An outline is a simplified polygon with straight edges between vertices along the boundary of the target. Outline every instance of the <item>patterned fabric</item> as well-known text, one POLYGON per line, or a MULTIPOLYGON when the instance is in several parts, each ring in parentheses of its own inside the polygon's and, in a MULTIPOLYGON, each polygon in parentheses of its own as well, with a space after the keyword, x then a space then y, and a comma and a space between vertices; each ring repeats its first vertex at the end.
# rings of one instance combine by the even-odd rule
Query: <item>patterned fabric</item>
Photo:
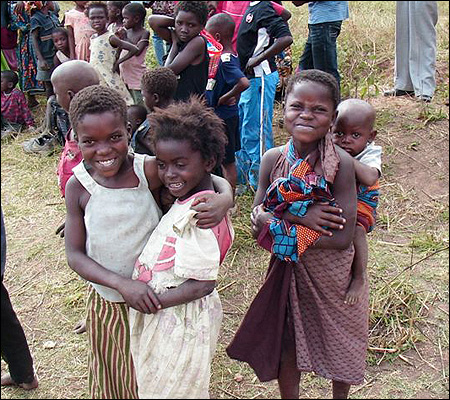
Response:
POLYGON ((124 303, 113 303, 102 298, 96 291, 91 288, 87 304, 87 311, 86 328, 91 351, 88 356, 89 383, 90 399, 138 399, 136 377, 130 347, 130 330, 128 316, 128 306, 124 303))
POLYGON ((358 185, 357 198, 357 223, 365 228, 366 232, 370 232, 374 229, 376 220, 376 208, 378 204, 379 196, 379 182, 377 181, 375 185, 369 187, 364 185, 358 185))
POLYGON ((90 63, 96 70, 99 76, 101 86, 102 85, 107 86, 118 91, 122 96, 128 106, 135 104, 124 82, 118 73, 112 72, 113 65, 115 61, 117 49, 112 46, 109 41, 110 37, 115 34, 111 32, 107 32, 99 36, 91 37, 91 47, 90 63))
POLYGON ((1 112, 2 118, 6 119, 8 122, 21 124, 29 127, 34 125, 34 120, 32 115, 28 107, 27 102, 24 93, 17 89, 13 89, 11 93, 8 94, 4 92, 1 92, 1 112))
MULTIPOLYGON (((334 200, 324 177, 317 175, 307 161, 296 157, 292 138, 284 147, 285 156, 288 161, 292 165, 287 178, 278 178, 268 187, 263 204, 265 208, 273 213, 274 217, 270 222, 268 231, 273 239, 273 244, 269 250, 279 258, 288 261, 297 261, 307 248, 313 244, 322 234, 302 225, 293 225, 282 219, 282 215, 285 210, 299 217, 303 217, 306 213, 309 206, 316 202, 328 202, 334 205, 334 200)), ((268 243, 264 239, 261 243, 268 243)))
POLYGON ((150 8, 152 9, 152 14, 164 15, 166 16, 173 17, 174 15, 174 11, 176 3, 176 1, 154 1, 150 8))
MULTIPOLYGON (((137 376, 139 398, 145 399, 156 398, 173 399, 186 398, 201 399, 209 398, 209 388, 211 361, 215 351, 222 319, 222 305, 216 289, 211 294, 189 302, 160 310, 154 314, 144 314, 130 308, 131 348, 137 376)), ((163 217, 151 236, 141 254, 134 270, 133 278, 144 281, 158 294, 165 292, 170 288, 178 287, 189 279, 200 280, 216 280, 220 265, 233 240, 233 230, 227 216, 215 229, 201 229, 196 226, 195 212, 190 209, 192 202, 201 192, 184 201, 177 201, 163 217)))
POLYGON ((279 82, 276 90, 280 95, 283 99, 288 81, 293 72, 292 59, 292 51, 290 45, 279 55, 275 56, 275 60, 277 67, 279 75, 279 82))

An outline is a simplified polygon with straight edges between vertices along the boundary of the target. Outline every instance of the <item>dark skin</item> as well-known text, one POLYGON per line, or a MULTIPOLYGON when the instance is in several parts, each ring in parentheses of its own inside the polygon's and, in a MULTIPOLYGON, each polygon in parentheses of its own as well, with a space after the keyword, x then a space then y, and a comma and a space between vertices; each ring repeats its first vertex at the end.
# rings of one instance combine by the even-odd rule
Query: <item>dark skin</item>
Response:
MULTIPOLYGON (((68 57, 71 58, 70 56, 70 52, 68 38, 67 36, 60 32, 56 32, 52 34, 52 39, 55 45, 55 48, 60 51, 68 57)), ((54 57, 54 63, 55 67, 56 67, 62 64, 61 63, 56 55, 54 57)))
MULTIPOLYGON (((144 282, 134 281, 130 278, 126 278, 108 270, 86 255, 86 230, 84 222, 84 210, 91 196, 73 175, 69 180, 66 187, 66 206, 67 210, 65 235, 66 253, 69 266, 86 280, 112 288, 118 291, 128 305, 143 313, 154 313, 161 305, 158 299, 150 288, 144 282)), ((119 116, 108 112, 100 114, 87 114, 77 125, 78 142, 86 163, 92 167, 89 171, 92 177, 100 184, 106 187, 113 188, 136 187, 139 183, 133 169, 133 158, 128 153, 128 142, 131 134, 125 125, 125 121, 121 121, 119 116), (115 159, 113 166, 106 168, 97 162, 98 158, 105 159, 115 159)), ((224 195, 212 195, 206 203, 199 205, 204 207, 199 213, 203 219, 203 227, 211 227, 217 225, 223 218, 233 203, 231 189, 225 179, 219 178, 220 186, 226 185, 228 189, 228 193, 224 195)), ((154 157, 146 158, 144 166, 144 172, 148 180, 149 188, 157 199, 162 183, 158 175, 157 161, 154 157)))
POLYGON ((195 14, 188 12, 180 11, 175 18, 158 15, 153 15, 149 17, 149 23, 151 27, 161 38, 170 43, 172 43, 172 47, 166 60, 165 66, 171 69, 177 76, 190 65, 198 65, 203 61, 206 55, 205 50, 205 42, 199 35, 204 26, 200 24, 195 14), (187 42, 186 46, 180 53, 178 45, 178 41, 187 42))
MULTIPOLYGON (((295 85, 287 97, 284 114, 286 128, 293 138, 295 147, 300 157, 307 159, 317 174, 323 175, 322 168, 316 152, 319 141, 330 131, 336 116, 333 102, 327 88, 319 83, 307 82, 301 82, 295 85)), ((353 240, 356 217, 356 187, 353 162, 352 158, 344 151, 337 148, 340 159, 339 169, 331 186, 331 192, 340 208, 323 205, 316 205, 308 208, 307 214, 302 218, 295 217, 291 214, 285 213, 282 218, 292 223, 308 226, 317 226, 319 220, 332 229, 320 237, 313 246, 314 248, 331 249, 347 249, 353 240), (312 209, 315 214, 312 219, 311 215, 312 209)), ((280 366, 278 381, 281 397, 287 399, 299 398, 299 387, 301 375, 297 368, 296 357, 296 347, 289 334, 284 333, 280 366)), ((270 183, 270 174, 279 156, 279 149, 274 148, 266 152, 261 161, 258 189, 253 204, 255 208, 252 214, 252 229, 254 236, 258 237, 262 227, 272 215, 264 211, 261 205, 266 191, 270 183)), ((333 379, 333 398, 347 398, 350 385, 333 379)))
MULTIPOLYGON (((127 54, 120 58, 115 61, 112 67, 112 71, 119 74, 119 65, 123 62, 129 59, 138 53, 139 50, 138 47, 131 43, 120 39, 117 35, 112 35, 109 39, 111 46, 118 49, 118 54, 123 50, 128 50, 127 54)), ((107 25, 107 15, 104 9, 99 7, 94 7, 89 10, 89 19, 92 27, 96 32, 93 37, 99 36, 107 32, 106 23, 107 25)))
MULTIPOLYGON (((124 40, 129 42, 137 46, 138 51, 135 56, 139 55, 148 47, 150 34, 148 30, 143 27, 143 21, 140 21, 139 16, 131 14, 125 6, 122 12, 123 20, 123 27, 115 33, 124 40)), ((117 56, 119 58, 119 51, 117 56)))

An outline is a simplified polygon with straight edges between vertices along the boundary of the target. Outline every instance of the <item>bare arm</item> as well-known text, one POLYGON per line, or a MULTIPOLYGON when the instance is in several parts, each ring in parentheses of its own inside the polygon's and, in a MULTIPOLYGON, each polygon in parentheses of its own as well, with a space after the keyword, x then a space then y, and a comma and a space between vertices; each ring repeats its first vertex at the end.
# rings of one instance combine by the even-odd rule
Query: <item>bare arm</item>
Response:
MULTIPOLYGON (((200 36, 199 36, 192 39, 181 52, 177 52, 177 54, 170 54, 166 61, 165 66, 169 68, 177 75, 178 75, 190 65, 193 64, 198 64, 201 58, 201 57, 205 57, 206 53, 205 40, 200 36)), ((173 44, 172 48, 173 50, 174 46, 173 44)))
POLYGON ((220 97, 217 104, 219 106, 223 104, 231 105, 229 100, 237 99, 232 103, 236 104, 241 93, 247 89, 250 85, 249 81, 246 77, 242 77, 231 90, 220 97))
POLYGON ((380 175, 379 171, 377 168, 366 165, 355 159, 354 160, 354 165, 356 176, 356 180, 360 183, 367 186, 371 186, 375 184, 378 179, 380 175))
POLYGON ((169 28, 175 26, 175 22, 174 18, 166 16, 160 15, 151 15, 148 19, 149 25, 153 31, 157 33, 161 38, 167 42, 172 43, 172 37, 169 28))
POLYGON ((176 288, 172 288, 161 294, 158 297, 161 302, 162 308, 166 308, 182 304, 185 304, 198 299, 204 297, 208 295, 214 290, 215 286, 215 281, 200 281, 192 279, 189 279, 176 288))
POLYGON ((105 268, 91 258, 86 253, 86 227, 84 221, 84 208, 82 205, 90 196, 74 176, 69 179, 66 188, 66 197, 65 195, 67 213, 65 224, 65 244, 67 260, 70 267, 83 278, 91 282, 100 284, 116 290, 121 294, 128 305, 142 312, 146 313, 155 312, 160 303, 150 287, 143 282, 137 281, 123 277, 105 268))
POLYGON ((246 69, 252 68, 258 65, 262 62, 280 53, 293 42, 292 36, 285 36, 275 40, 273 44, 267 49, 257 56, 250 58, 247 64, 246 69))
POLYGON ((357 199, 355 174, 353 160, 345 151, 337 148, 340 158, 339 170, 336 175, 335 180, 332 186, 332 193, 338 205, 342 211, 342 216, 345 220, 344 228, 340 230, 332 230, 333 236, 321 236, 313 246, 314 248, 335 249, 347 249, 353 239, 356 220, 357 199))
POLYGON ((109 40, 111 45, 116 48, 118 49, 118 53, 120 53, 123 49, 128 51, 126 55, 120 58, 114 62, 113 69, 114 72, 118 72, 118 66, 123 62, 129 59, 137 54, 139 50, 137 46, 131 43, 124 40, 119 39, 116 35, 112 35, 109 40))

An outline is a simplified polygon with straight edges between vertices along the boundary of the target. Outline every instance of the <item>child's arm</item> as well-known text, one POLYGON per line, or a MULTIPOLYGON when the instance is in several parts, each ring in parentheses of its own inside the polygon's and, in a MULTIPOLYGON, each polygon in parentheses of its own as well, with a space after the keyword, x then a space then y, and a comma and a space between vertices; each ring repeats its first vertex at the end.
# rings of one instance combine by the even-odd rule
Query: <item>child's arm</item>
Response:
POLYGON ((166 61, 165 66, 169 68, 177 75, 179 75, 186 68, 197 60, 202 56, 206 56, 206 48, 204 39, 200 35, 190 40, 187 44, 183 51, 179 52, 175 45, 172 45, 172 49, 166 61))
POLYGON ((353 239, 356 221, 357 200, 355 175, 353 158, 341 149, 338 149, 340 160, 339 168, 332 186, 332 193, 339 208, 343 210, 342 216, 345 221, 343 229, 332 231, 332 236, 321 236, 312 247, 328 249, 347 249, 353 239))
POLYGON ((67 260, 70 267, 83 278, 91 282, 100 284, 117 290, 122 296, 128 305, 143 313, 154 313, 160 305, 159 300, 148 285, 140 281, 125 278, 105 268, 91 258, 86 255, 86 227, 84 221, 84 206, 81 204, 86 204, 89 198, 89 195, 79 181, 73 175, 67 183, 66 188, 65 197, 67 213, 65 224, 65 244, 67 260))
POLYGON ((249 59, 246 66, 246 70, 253 68, 258 65, 265 60, 269 59, 274 56, 281 53, 285 48, 292 44, 293 40, 292 36, 282 36, 284 37, 277 38, 271 46, 257 56, 255 56, 249 59))
POLYGON ((35 28, 32 32, 32 37, 33 47, 36 54, 36 56, 38 60, 38 65, 39 69, 44 70, 46 71, 50 69, 50 67, 43 56, 40 50, 38 41, 39 37, 39 28, 35 28))
POLYGON ((19 104, 20 110, 22 110, 23 117, 24 121, 28 128, 33 127, 35 124, 33 116, 28 106, 25 96, 22 91, 21 93, 20 91, 19 104))
MULTIPOLYGON (((218 193, 212 194, 206 194, 201 196, 192 203, 192 209, 197 212, 196 218, 198 219, 197 226, 204 229, 212 228, 220 223, 227 213, 230 208, 234 206, 234 194, 231 186, 226 179, 213 175, 212 177, 214 188, 218 193)), ((159 189, 163 186, 158 174, 158 169, 155 156, 147 156, 144 165, 144 169, 150 189, 155 196, 159 196, 159 189)))
POLYGON ((223 105, 231 105, 233 104, 229 104, 230 100, 236 99, 236 102, 233 103, 236 104, 237 100, 241 93, 247 89, 250 85, 249 81, 246 77, 242 77, 231 90, 220 97, 217 104, 218 106, 223 105))
POLYGON ((172 43, 172 37, 171 32, 169 28, 175 26, 175 18, 162 15, 151 15, 148 19, 149 25, 154 32, 158 34, 161 38, 167 42, 172 43))
POLYGON ((123 62, 129 59, 137 54, 139 50, 137 46, 127 41, 119 39, 119 37, 115 35, 111 35, 109 41, 112 46, 118 49, 119 54, 123 49, 128 50, 128 53, 124 56, 115 61, 113 67, 113 72, 119 72, 119 65, 123 62))
POLYGON ((142 35, 137 44, 136 45, 138 48, 138 53, 135 55, 138 56, 148 47, 150 38, 150 32, 146 30, 145 30, 142 35))
POLYGON ((75 49, 75 45, 74 32, 73 26, 69 25, 66 26, 68 33, 68 38, 70 55, 70 59, 76 59, 75 49))
POLYGON ((170 288, 165 292, 158 295, 159 300, 161 304, 162 308, 166 308, 182 304, 185 304, 193 301, 199 299, 208 295, 214 290, 216 281, 212 280, 206 281, 202 281, 191 279, 189 279, 176 288, 170 288))
POLYGON ((379 178, 380 174, 378 169, 362 163, 358 160, 354 159, 354 165, 356 176, 356 180, 360 183, 366 186, 370 186, 374 185, 379 178))

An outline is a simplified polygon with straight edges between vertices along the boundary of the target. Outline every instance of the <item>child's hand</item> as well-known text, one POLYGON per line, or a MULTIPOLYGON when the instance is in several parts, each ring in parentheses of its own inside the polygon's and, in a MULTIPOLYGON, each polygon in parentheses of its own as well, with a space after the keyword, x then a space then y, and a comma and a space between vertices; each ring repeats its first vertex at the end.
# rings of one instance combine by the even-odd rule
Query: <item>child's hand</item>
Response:
POLYGON ((50 70, 50 67, 48 63, 44 60, 39 60, 38 63, 38 68, 44 71, 46 71, 50 70))
POLYGON ((206 229, 211 228, 218 225, 226 215, 228 211, 229 207, 229 203, 222 201, 220 195, 214 193, 208 193, 196 198, 191 205, 191 209, 197 212, 196 217, 198 219, 197 226, 200 228, 206 229))
POLYGON ((118 39, 125 40, 127 37, 127 32, 125 28, 124 27, 120 27, 115 33, 116 36, 120 38, 118 39))
POLYGON ((113 73, 117 73, 119 74, 120 72, 119 65, 117 61, 116 60, 113 64, 112 71, 113 73))
POLYGON ((332 236, 332 232, 324 227, 331 229, 342 230, 346 221, 344 218, 340 217, 343 211, 338 207, 329 205, 328 203, 317 203, 319 204, 314 204, 308 208, 307 212, 304 217, 297 217, 287 211, 285 211, 282 218, 293 224, 299 224, 310 228, 326 236, 332 236))
POLYGON ((263 227, 273 216, 270 212, 265 211, 263 206, 261 204, 253 208, 251 215, 251 224, 252 234, 255 240, 256 239, 257 239, 263 227))
POLYGON ((160 302, 158 298, 152 289, 145 283, 138 280, 124 279, 124 284, 121 285, 119 291, 127 304, 131 307, 135 309, 140 312, 148 314, 153 314, 157 312, 162 307, 160 302))

